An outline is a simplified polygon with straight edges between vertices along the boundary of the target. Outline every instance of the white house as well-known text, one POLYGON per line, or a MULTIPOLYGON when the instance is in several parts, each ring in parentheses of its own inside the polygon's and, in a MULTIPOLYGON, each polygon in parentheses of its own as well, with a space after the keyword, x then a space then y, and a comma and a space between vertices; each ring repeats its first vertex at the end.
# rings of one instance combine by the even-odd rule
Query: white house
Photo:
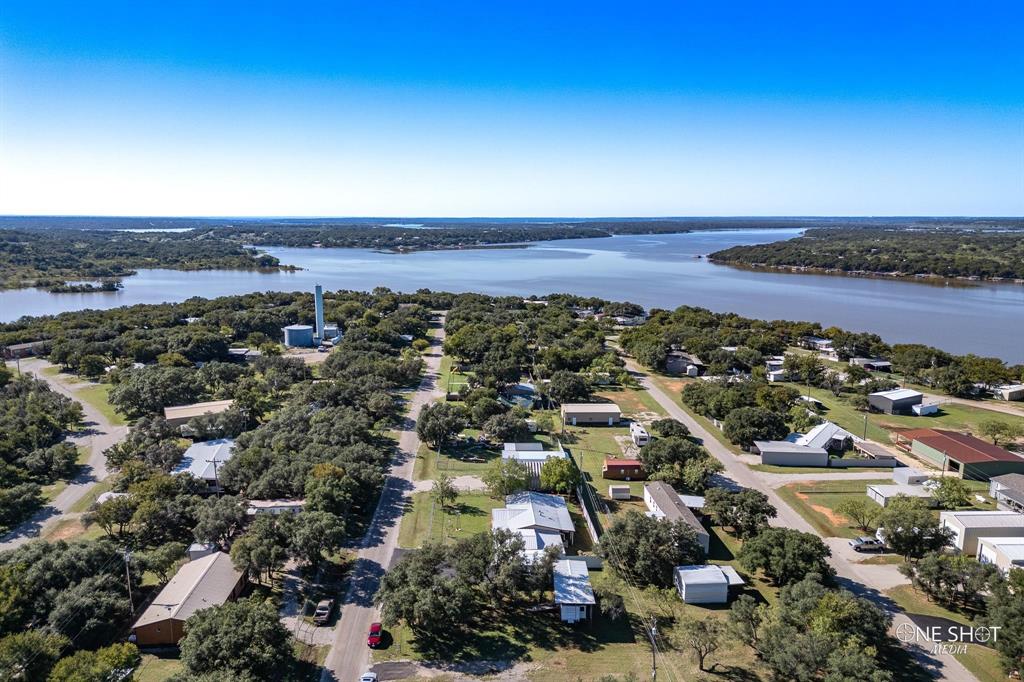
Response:
POLYGON ((492 509, 491 530, 505 529, 518 534, 523 538, 525 545, 524 551, 527 559, 531 561, 543 554, 547 547, 558 546, 564 550, 565 542, 571 543, 574 535, 574 526, 564 499, 558 496, 529 491, 506 496, 506 507, 492 509))
POLYGON ((996 500, 998 506, 1002 509, 1024 513, 1024 474, 1012 473, 996 476, 990 479, 990 496, 996 500))
POLYGON ((590 582, 588 569, 585 561, 576 559, 562 559, 555 563, 553 571, 553 579, 555 604, 559 607, 561 620, 570 624, 591 619, 595 601, 594 593, 590 582))
POLYGON ((186 451, 181 460, 171 471, 175 474, 188 474, 207 483, 211 492, 217 492, 219 488, 218 469, 231 459, 235 443, 234 439, 218 439, 192 444, 186 451))
POLYGON ((682 600, 689 604, 723 604, 728 602, 730 587, 743 585, 745 581, 731 566, 707 565, 699 565, 679 566, 674 569, 673 581, 682 600))
POLYGON ((965 554, 972 555, 978 554, 978 538, 1024 538, 1024 514, 1004 511, 944 511, 939 514, 941 526, 950 529, 954 532, 953 545, 965 554))
POLYGON ((669 485, 661 480, 644 484, 644 501, 652 516, 674 522, 681 521, 691 526, 696 533, 698 541, 705 553, 709 552, 710 540, 710 535, 693 512, 686 505, 678 493, 669 485))
POLYGON ((829 421, 825 421, 815 426, 805 434, 796 439, 795 444, 812 448, 821 448, 829 451, 846 449, 846 447, 859 439, 853 434, 839 426, 829 421))

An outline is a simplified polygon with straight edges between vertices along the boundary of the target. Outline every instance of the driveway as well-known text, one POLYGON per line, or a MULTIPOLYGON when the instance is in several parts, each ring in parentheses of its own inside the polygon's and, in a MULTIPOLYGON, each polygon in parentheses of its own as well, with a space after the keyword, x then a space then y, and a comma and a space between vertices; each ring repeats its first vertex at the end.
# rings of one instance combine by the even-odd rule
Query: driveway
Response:
MULTIPOLYGON (((128 427, 115 425, 87 402, 78 398, 77 391, 89 383, 75 383, 60 375, 44 374, 41 370, 54 366, 47 361, 37 358, 21 360, 21 372, 32 374, 44 381, 55 391, 79 402, 83 409, 83 428, 66 439, 70 442, 89 449, 89 456, 85 465, 80 468, 78 473, 58 495, 29 519, 0 538, 0 550, 12 549, 40 535, 62 519, 68 517, 70 508, 85 496, 94 485, 108 476, 103 451, 127 436, 128 427)), ((7 365, 13 368, 13 363, 7 365)))
MULTIPOLYGON (((751 470, 658 387, 634 361, 627 359, 626 366, 641 382, 644 387, 665 410, 669 416, 685 424, 693 436, 701 440, 711 455, 721 461, 725 468, 725 475, 742 487, 756 489, 764 493, 778 510, 778 517, 770 521, 773 526, 786 527, 817 535, 811 526, 776 493, 775 488, 764 480, 765 474, 751 470)), ((908 582, 894 566, 861 564, 853 560, 834 543, 830 543, 834 550, 829 562, 836 571, 839 584, 846 589, 873 602, 893 615, 893 629, 910 620, 883 592, 888 589, 908 582)), ((919 647, 907 647, 912 655, 938 679, 954 682, 971 682, 977 679, 950 654, 934 654, 919 647)), ((885 476, 876 472, 875 476, 885 476)), ((845 474, 844 480, 851 475, 845 474)))
POLYGON ((370 625, 380 617, 372 601, 397 546, 399 528, 403 512, 413 489, 413 469, 420 442, 416 432, 416 417, 423 406, 443 395, 443 390, 437 386, 444 336, 443 317, 431 343, 430 352, 425 356, 426 371, 419 387, 410 397, 408 415, 399 428, 398 453, 393 461, 371 524, 361 543, 357 558, 350 574, 348 590, 341 602, 339 618, 334 633, 333 644, 327 656, 321 678, 322 682, 350 682, 369 668, 369 651, 366 638, 370 625))

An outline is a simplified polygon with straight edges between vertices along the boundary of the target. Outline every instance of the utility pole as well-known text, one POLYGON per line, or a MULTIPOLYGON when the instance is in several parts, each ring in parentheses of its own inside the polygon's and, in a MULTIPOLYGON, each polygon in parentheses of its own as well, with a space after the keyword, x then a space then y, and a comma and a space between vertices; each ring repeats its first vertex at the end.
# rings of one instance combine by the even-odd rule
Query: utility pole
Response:
POLYGON ((863 439, 867 441, 868 414, 863 414, 863 439))
POLYGON ((657 635, 657 627, 656 616, 652 616, 650 626, 646 629, 651 645, 652 661, 651 676, 652 682, 656 681, 657 675, 657 661, 656 657, 657 651, 656 639, 657 635))
POLYGON ((130 565, 130 553, 126 548, 123 553, 125 565, 128 597, 130 603, 131 613, 134 614, 134 605, 131 586, 130 565))

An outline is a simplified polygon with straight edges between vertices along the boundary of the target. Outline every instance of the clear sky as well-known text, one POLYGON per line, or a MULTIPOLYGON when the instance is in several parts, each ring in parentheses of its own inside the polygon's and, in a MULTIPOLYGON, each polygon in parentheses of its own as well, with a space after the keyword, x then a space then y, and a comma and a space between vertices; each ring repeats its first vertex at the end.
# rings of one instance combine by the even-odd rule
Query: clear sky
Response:
POLYGON ((135 215, 485 216, 820 215, 1024 215, 1024 2, 687 2, 350 2, 82 2, 5 0, 0 9, 0 213, 135 215))

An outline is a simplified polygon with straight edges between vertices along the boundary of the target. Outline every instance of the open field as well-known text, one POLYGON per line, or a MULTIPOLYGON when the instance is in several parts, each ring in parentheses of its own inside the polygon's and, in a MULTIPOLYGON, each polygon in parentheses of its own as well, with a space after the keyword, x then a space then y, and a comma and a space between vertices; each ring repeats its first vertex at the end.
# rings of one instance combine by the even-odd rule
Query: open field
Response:
POLYGON ((156 655, 147 653, 142 655, 142 661, 133 678, 137 682, 161 682, 182 671, 183 667, 177 655, 156 655))
POLYGON ((446 510, 435 504, 429 492, 422 492, 412 495, 412 502, 403 515, 399 538, 399 546, 403 548, 416 548, 428 541, 444 541, 463 538, 490 529, 491 510, 504 504, 481 493, 460 493, 455 503, 446 510))
POLYGON ((836 507, 847 499, 866 499, 866 486, 872 484, 889 484, 892 480, 859 480, 845 481, 811 481, 792 483, 776 490, 780 496, 824 537, 839 537, 852 538, 865 534, 861 529, 851 526, 848 519, 835 511, 836 507))
POLYGON ((76 399, 87 403, 98 411, 113 425, 120 426, 127 423, 123 416, 118 413, 109 402, 108 397, 111 388, 110 384, 90 382, 70 373, 61 372, 60 367, 50 366, 40 370, 43 374, 52 377, 60 376, 60 379, 72 387, 76 399))

